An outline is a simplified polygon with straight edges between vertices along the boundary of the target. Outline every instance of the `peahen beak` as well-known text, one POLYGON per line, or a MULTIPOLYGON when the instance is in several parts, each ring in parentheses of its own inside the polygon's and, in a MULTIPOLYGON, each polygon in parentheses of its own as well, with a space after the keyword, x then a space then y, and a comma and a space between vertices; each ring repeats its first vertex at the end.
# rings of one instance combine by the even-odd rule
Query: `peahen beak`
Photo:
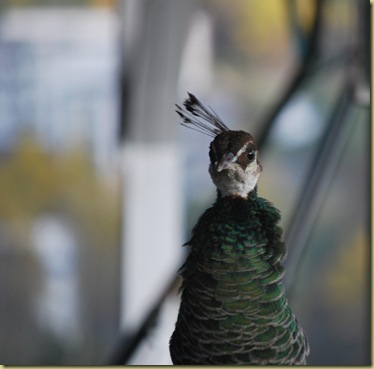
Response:
POLYGON ((224 153, 220 161, 216 164, 216 168, 217 172, 221 172, 222 170, 229 169, 232 165, 232 164, 236 162, 237 158, 237 156, 235 156, 230 152, 229 152, 225 154, 224 153))

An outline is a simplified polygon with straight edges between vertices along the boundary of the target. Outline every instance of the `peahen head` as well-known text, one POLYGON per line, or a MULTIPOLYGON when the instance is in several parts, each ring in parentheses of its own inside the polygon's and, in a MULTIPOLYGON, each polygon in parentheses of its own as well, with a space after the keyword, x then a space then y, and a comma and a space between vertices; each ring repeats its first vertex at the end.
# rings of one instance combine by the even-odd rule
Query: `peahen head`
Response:
POLYGON ((246 198, 251 191, 255 188, 262 168, 258 158, 258 151, 253 138, 250 134, 243 131, 231 131, 212 110, 204 107, 198 99, 193 95, 189 93, 189 98, 185 100, 183 109, 177 105, 177 113, 183 118, 183 125, 213 137, 215 139, 211 142, 209 154, 210 160, 209 172, 213 182, 222 196, 238 196, 246 198))

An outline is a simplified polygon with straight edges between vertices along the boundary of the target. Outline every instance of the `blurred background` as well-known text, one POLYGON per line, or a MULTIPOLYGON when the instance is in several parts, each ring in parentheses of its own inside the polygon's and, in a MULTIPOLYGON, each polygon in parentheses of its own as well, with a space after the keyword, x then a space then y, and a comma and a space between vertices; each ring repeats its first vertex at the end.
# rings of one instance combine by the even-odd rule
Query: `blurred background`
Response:
POLYGON ((0 365, 44 365, 171 364, 167 346, 176 318, 179 303, 177 271, 186 255, 182 246, 201 213, 214 201, 215 189, 208 175, 208 148, 211 138, 181 127, 173 105, 182 103, 189 90, 214 109, 231 128, 249 131, 259 143, 263 173, 259 182, 259 193, 282 211, 282 225, 289 252, 285 283, 292 308, 307 333, 311 348, 309 365, 367 365, 371 364, 370 269, 370 2, 363 0, 2 0, 0 12, 0 365))

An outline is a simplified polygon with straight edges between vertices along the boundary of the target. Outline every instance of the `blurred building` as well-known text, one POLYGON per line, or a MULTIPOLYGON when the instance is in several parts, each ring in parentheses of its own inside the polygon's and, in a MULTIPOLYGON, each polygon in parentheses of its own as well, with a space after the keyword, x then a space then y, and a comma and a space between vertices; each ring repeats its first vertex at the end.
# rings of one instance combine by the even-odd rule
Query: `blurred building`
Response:
POLYGON ((0 25, 0 98, 0 151, 10 150, 18 134, 24 131, 33 132, 48 150, 61 151, 77 147, 89 147, 98 170, 104 171, 113 166, 118 130, 118 114, 119 110, 117 70, 119 59, 119 51, 115 36, 118 26, 118 20, 115 13, 108 9, 52 8, 15 8, 2 13, 0 25))

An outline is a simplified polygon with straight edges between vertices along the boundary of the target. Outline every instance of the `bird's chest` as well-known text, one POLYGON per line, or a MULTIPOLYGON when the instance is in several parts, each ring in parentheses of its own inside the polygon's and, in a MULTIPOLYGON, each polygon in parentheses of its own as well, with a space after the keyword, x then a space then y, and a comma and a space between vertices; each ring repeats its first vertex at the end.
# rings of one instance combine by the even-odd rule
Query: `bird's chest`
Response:
POLYGON ((224 214, 216 220, 207 224, 201 231, 197 240, 197 247, 200 249, 202 257, 209 259, 221 258, 226 259, 251 259, 252 253, 258 253, 265 252, 265 248, 268 240, 264 231, 264 226, 260 218, 255 216, 249 216, 246 214, 242 217, 238 216, 234 217, 232 216, 228 217, 224 214))
POLYGON ((195 277, 210 282, 206 285, 214 288, 217 294, 221 288, 223 291, 230 290, 238 294, 241 289, 246 290, 248 281, 253 281, 253 283, 270 268, 269 263, 265 260, 264 255, 266 252, 267 239, 263 234, 259 223, 252 220, 252 222, 220 223, 211 224, 207 230, 199 245, 200 250, 196 262, 197 273, 195 277))

